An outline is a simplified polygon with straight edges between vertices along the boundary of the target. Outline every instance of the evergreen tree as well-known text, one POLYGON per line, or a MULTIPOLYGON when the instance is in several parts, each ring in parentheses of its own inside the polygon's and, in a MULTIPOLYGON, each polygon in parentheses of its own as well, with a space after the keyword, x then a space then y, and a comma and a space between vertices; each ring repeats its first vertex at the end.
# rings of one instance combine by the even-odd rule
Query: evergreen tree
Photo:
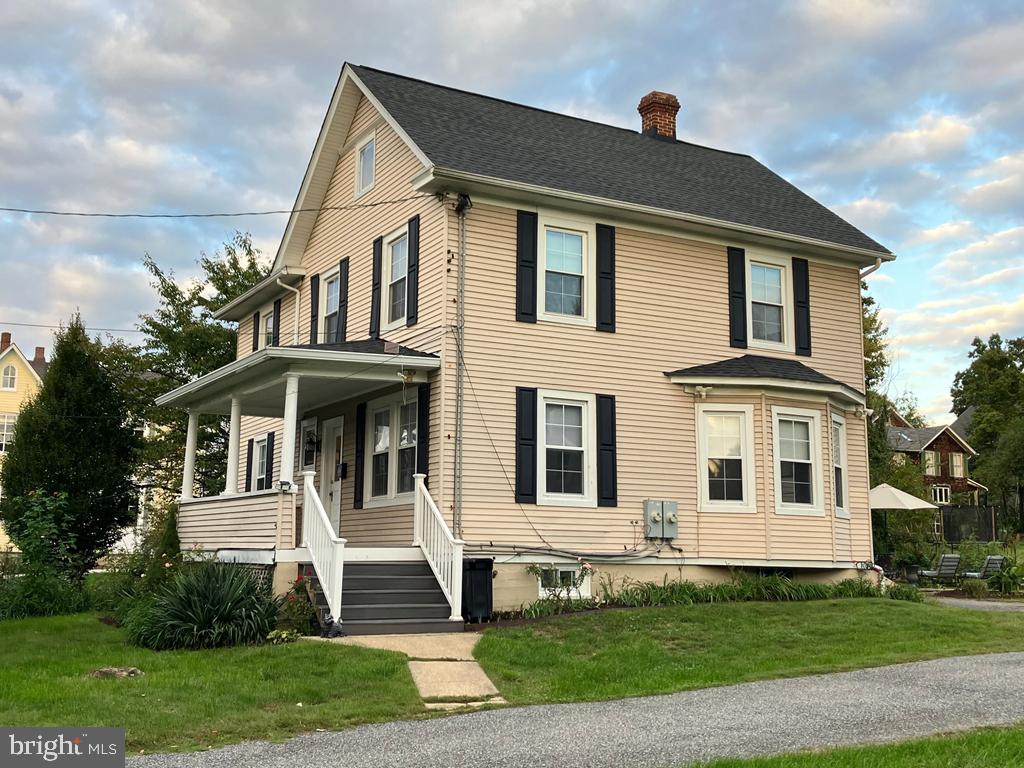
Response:
POLYGON ((14 441, 0 470, 4 497, 0 502, 0 518, 16 545, 38 527, 27 519, 25 499, 38 492, 48 497, 66 493, 66 504, 48 507, 61 512, 53 530, 59 530, 70 576, 81 578, 121 535, 121 530, 133 522, 135 493, 133 479, 139 443, 120 388, 105 364, 99 345, 88 338, 78 314, 56 336, 53 356, 41 389, 19 414, 14 441))

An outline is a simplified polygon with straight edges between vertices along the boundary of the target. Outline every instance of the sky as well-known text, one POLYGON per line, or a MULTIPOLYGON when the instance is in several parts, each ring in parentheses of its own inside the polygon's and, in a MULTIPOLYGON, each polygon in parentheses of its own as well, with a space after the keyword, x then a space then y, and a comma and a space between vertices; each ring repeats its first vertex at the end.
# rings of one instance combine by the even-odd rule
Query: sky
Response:
MULTIPOLYGON (((342 64, 345 60, 621 126, 639 128, 636 104, 651 89, 674 92, 682 103, 677 132, 682 139, 753 155, 891 249, 900 257, 868 278, 891 335, 889 394, 913 393, 929 421, 949 422, 949 388, 975 335, 1024 336, 1024 6, 1018 2, 686 2, 534 1, 479 3, 172 0, 118 3, 38 0, 4 0, 0 13, 0 206, 114 212, 217 212, 291 207, 342 64)), ((88 327, 131 330, 156 299, 140 262, 146 252, 182 281, 195 275, 200 252, 212 252, 237 229, 248 230, 269 260, 276 250, 287 217, 199 220, 112 220, 0 214, 0 324, 24 350, 52 343, 53 327, 79 309, 88 327)))

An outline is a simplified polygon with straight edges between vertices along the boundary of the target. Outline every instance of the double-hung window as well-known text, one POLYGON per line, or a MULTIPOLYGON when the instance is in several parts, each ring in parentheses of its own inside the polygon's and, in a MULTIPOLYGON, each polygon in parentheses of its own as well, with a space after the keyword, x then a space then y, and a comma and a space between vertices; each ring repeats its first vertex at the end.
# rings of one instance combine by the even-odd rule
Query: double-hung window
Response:
POLYGON ((596 506, 596 454, 595 397, 591 394, 539 390, 538 433, 543 438, 543 444, 538 452, 538 474, 540 489, 538 503, 571 506, 596 506))
POLYGON ((541 306, 540 319, 583 324, 591 324, 594 320, 595 267, 594 262, 595 227, 592 223, 547 218, 541 215, 539 229, 539 241, 540 267, 538 271, 538 291, 541 306))
POLYGON ((264 437, 254 440, 253 449, 254 485, 255 490, 259 491, 268 489, 267 476, 267 470, 268 464, 271 459, 268 449, 268 440, 265 435, 264 437))
POLYGON ((753 407, 748 405, 723 405, 698 405, 698 437, 700 508, 701 512, 752 512, 756 510, 753 487, 754 469, 753 432, 753 407))
POLYGON ((373 187, 375 178, 375 135, 371 134, 358 144, 356 150, 356 197, 363 195, 373 187))
POLYGON ((4 367, 0 376, 0 389, 8 390, 12 390, 16 388, 17 374, 17 370, 13 364, 9 364, 4 367))
POLYGON ((323 329, 324 334, 323 341, 327 343, 333 343, 340 340, 339 326, 340 322, 340 275, 336 274, 325 279, 324 290, 324 307, 323 311, 324 319, 323 329))
POLYGON ((938 476, 940 473, 939 467, 940 463, 940 457, 938 451, 924 451, 923 455, 924 461, 924 471, 926 476, 938 476))
POLYGON ((414 490, 414 475, 416 471, 418 438, 418 410, 416 398, 408 399, 400 393, 367 404, 367 454, 369 458, 369 469, 366 480, 366 496, 369 500, 383 503, 400 497, 407 498, 414 490))
POLYGON ((409 243, 407 230, 404 228, 384 239, 383 272, 382 276, 384 295, 381 324, 386 330, 403 325, 406 321, 408 297, 408 255, 409 243))
POLYGON ((0 454, 6 453, 13 441, 14 437, 15 424, 17 419, 16 414, 4 413, 0 415, 0 454))
POLYGON ((789 270, 790 261, 765 254, 755 253, 752 257, 748 251, 747 262, 748 289, 747 293, 748 343, 751 347, 793 351, 792 318, 793 314, 789 270))
POLYGON ((258 344, 258 348, 261 349, 272 346, 274 337, 275 325, 277 321, 274 310, 274 304, 270 303, 261 308, 259 312, 258 344))
POLYGON ((846 435, 846 427, 845 420, 839 416, 833 414, 831 424, 832 457, 833 471, 833 490, 835 513, 837 517, 849 517, 849 511, 847 502, 846 435))
POLYGON ((820 436, 820 413, 816 411, 773 406, 773 428, 775 463, 775 498, 777 513, 823 515, 820 436))
POLYGON ((952 477, 957 478, 961 478, 965 477, 965 472, 964 453, 950 453, 950 472, 952 477))

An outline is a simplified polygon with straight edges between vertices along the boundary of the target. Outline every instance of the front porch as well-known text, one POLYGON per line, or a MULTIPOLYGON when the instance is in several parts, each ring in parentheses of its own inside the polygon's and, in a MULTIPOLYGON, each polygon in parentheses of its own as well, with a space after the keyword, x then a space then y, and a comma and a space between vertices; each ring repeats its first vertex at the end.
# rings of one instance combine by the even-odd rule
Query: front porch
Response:
POLYGON ((420 617, 438 620, 439 601, 444 603, 444 620, 461 621, 461 577, 462 543, 454 538, 425 485, 429 466, 431 374, 441 366, 437 357, 381 340, 337 344, 263 349, 161 397, 158 404, 184 407, 189 414, 178 526, 183 548, 213 552, 221 559, 275 566, 279 588, 308 564, 313 568, 329 622, 353 616, 376 622, 420 617), (228 417, 229 431, 225 489, 219 496, 194 498, 199 417, 205 413, 228 417), (375 583, 372 579, 402 572, 423 567, 436 581, 435 590, 428 590, 419 572, 418 592, 401 589, 402 583, 375 583), (346 564, 359 572, 365 589, 350 590, 343 580, 346 564), (349 612, 342 607, 343 594, 352 598, 349 612), (388 601, 391 594, 409 603, 388 601))

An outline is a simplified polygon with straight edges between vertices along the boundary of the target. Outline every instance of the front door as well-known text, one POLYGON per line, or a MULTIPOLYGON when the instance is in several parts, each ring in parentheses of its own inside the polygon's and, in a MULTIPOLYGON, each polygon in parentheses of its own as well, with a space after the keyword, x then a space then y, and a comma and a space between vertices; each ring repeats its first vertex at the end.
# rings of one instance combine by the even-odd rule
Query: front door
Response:
POLYGON ((323 422, 321 482, 320 486, 321 500, 335 530, 340 533, 340 521, 343 475, 343 416, 323 422))

